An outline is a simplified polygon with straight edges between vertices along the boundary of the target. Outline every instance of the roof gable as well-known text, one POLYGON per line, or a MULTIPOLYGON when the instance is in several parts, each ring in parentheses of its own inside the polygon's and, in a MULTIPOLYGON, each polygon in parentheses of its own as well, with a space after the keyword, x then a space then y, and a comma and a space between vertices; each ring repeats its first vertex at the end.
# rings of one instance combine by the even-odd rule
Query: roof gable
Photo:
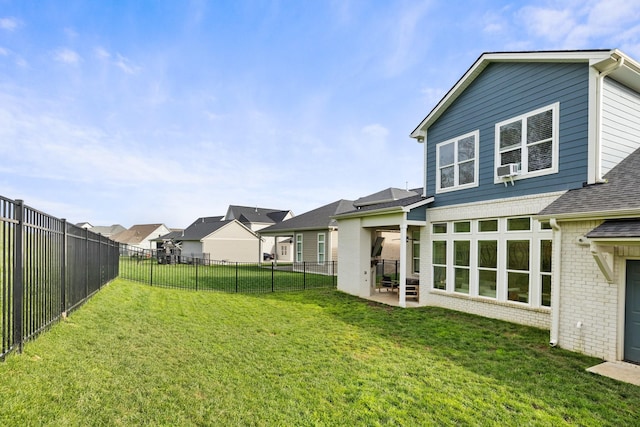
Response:
POLYGON ((159 228, 165 226, 162 224, 140 224, 133 226, 127 230, 121 232, 113 236, 112 235, 112 239, 120 243, 135 245, 142 242, 156 232, 159 228))
POLYGON ((623 80, 628 85, 633 82, 636 87, 640 87, 640 80, 635 76, 640 70, 640 65, 616 49, 612 50, 601 50, 548 51, 526 52, 493 52, 483 53, 411 133, 410 137, 424 140, 426 131, 471 84, 484 70, 490 63, 503 62, 573 63, 584 63, 600 70, 606 69, 617 63, 621 63, 621 68, 609 76, 623 80))
POLYGON ((236 219, 243 223, 259 223, 274 224, 283 221, 292 212, 289 210, 283 210, 244 206, 230 205, 224 218, 227 220, 236 219))

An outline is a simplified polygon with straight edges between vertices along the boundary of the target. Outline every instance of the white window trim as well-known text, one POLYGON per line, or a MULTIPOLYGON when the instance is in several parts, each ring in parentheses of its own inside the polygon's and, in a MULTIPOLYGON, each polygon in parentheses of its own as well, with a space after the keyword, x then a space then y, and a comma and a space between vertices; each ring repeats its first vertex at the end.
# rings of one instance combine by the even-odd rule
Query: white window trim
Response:
POLYGON ((296 234, 295 261, 298 262, 302 262, 304 248, 303 245, 303 235, 301 234, 296 234), (298 241, 300 244, 300 250, 298 253, 298 241))
POLYGON ((326 234, 324 233, 318 233, 317 238, 317 263, 320 264, 324 264, 326 261, 326 234), (323 258, 322 262, 320 259, 320 243, 323 243, 324 249, 323 254, 322 252, 323 258), (321 242, 321 238, 322 236, 322 240, 321 242))
POLYGON ((475 130, 475 131, 444 141, 436 145, 436 194, 438 194, 470 188, 477 187, 479 184, 479 179, 478 175, 479 171, 479 130, 475 130), (474 140, 475 144, 474 149, 474 181, 471 183, 460 185, 458 184, 459 178, 458 168, 459 162, 457 161, 458 157, 458 141, 474 135, 474 140), (451 143, 454 143, 454 186, 446 188, 441 188, 440 159, 440 148, 451 143))
MULTIPOLYGON (((434 241, 446 241, 446 265, 433 263, 433 254, 429 248, 429 257, 427 257, 427 271, 433 272, 434 266, 445 267, 446 271, 446 280, 445 289, 434 288, 433 277, 429 279, 429 288, 431 292, 449 295, 465 295, 472 298, 499 302, 530 309, 550 309, 550 307, 541 305, 541 299, 542 285, 540 267, 540 240, 553 240, 552 230, 542 230, 537 227, 524 231, 507 231, 507 220, 511 218, 523 218, 528 216, 516 216, 512 217, 472 219, 472 235, 449 232, 445 234, 432 234, 429 244, 432 249, 434 241), (507 270, 507 244, 508 240, 529 240, 529 268, 526 272, 529 276, 529 301, 526 303, 508 300, 508 271, 521 272, 525 271, 507 270), (478 241, 481 240, 497 240, 498 249, 497 272, 496 277, 497 281, 496 298, 479 295, 478 241), (470 240, 470 273, 469 294, 455 292, 455 263, 454 240, 470 240), (478 232, 478 221, 488 219, 498 219, 498 232, 478 232)), ((451 230, 455 221, 449 221, 446 229, 451 230)), ((432 227, 433 223, 442 224, 446 221, 437 221, 428 225, 432 227)), ((530 216, 532 224, 535 221, 530 216)))
POLYGON ((528 166, 528 162, 526 138, 526 126, 523 126, 522 139, 520 147, 521 149, 521 156, 520 173, 512 177, 514 181, 557 173, 559 161, 559 114, 560 104, 558 102, 500 122, 495 124, 494 161, 494 184, 503 184, 506 180, 497 176, 497 168, 501 165, 500 158, 500 127, 513 122, 522 121, 527 118, 540 113, 552 109, 552 168, 546 169, 531 172, 527 172, 528 166))

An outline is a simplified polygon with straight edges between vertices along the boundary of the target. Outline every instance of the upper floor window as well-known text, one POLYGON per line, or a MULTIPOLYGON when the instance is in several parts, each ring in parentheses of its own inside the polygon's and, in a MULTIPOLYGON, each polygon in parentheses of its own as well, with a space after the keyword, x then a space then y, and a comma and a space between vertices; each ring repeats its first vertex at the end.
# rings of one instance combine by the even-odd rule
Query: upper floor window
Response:
POLYGON ((436 181, 436 193, 441 193, 466 188, 474 187, 478 185, 478 153, 479 131, 475 131, 451 140, 437 144, 436 149, 437 172, 436 181))
POLYGON ((498 176, 497 167, 512 164, 518 164, 519 174, 513 179, 525 178, 558 172, 558 129, 559 103, 554 104, 496 124, 495 136, 496 140, 495 157, 496 173, 494 182, 501 183, 502 179, 498 176))

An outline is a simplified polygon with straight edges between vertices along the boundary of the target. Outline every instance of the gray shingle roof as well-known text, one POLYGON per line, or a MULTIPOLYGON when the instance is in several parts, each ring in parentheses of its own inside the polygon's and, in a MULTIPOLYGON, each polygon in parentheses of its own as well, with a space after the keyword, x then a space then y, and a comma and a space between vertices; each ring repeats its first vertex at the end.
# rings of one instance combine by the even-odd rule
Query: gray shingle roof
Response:
POLYGON ((604 176, 606 183, 589 185, 585 187, 568 191, 540 212, 539 215, 548 216, 560 215, 567 218, 573 214, 581 216, 585 214, 603 212, 611 213, 617 211, 624 212, 637 210, 640 215, 640 148, 627 157, 604 176))
POLYGON ((244 224, 249 223, 261 223, 274 224, 282 221, 290 211, 288 210, 282 210, 254 207, 230 205, 227 212, 226 219, 236 219, 244 224))
POLYGON ((182 241, 198 241, 235 220, 215 221, 206 221, 207 218, 200 218, 184 230, 179 237, 175 237, 175 240, 182 241))
POLYGON ((630 220, 608 220, 603 223, 588 233, 587 233, 586 237, 591 238, 629 238, 640 237, 640 220, 636 219, 630 220))
POLYGON ((362 207, 374 204, 376 204, 392 202, 409 197, 416 196, 416 190, 404 190, 397 188, 387 188, 387 189, 362 197, 356 200, 353 204, 357 207, 362 207))
POLYGON ((332 226, 336 226, 337 222, 330 217, 355 209, 353 201, 342 199, 307 212, 261 230, 260 231, 261 234, 267 234, 273 232, 292 232, 297 230, 310 229, 326 229, 332 226))
POLYGON ((427 199, 429 198, 422 195, 422 188, 418 188, 409 190, 389 189, 358 199, 354 204, 356 209, 342 213, 347 214, 358 212, 363 212, 374 211, 388 208, 409 206, 427 199), (357 204, 358 200, 367 200, 368 204, 357 204), (396 199, 391 199, 384 197, 387 195, 394 195, 396 199), (400 190, 398 191, 390 191, 388 190, 400 190), (373 201, 377 199, 377 203, 373 201))

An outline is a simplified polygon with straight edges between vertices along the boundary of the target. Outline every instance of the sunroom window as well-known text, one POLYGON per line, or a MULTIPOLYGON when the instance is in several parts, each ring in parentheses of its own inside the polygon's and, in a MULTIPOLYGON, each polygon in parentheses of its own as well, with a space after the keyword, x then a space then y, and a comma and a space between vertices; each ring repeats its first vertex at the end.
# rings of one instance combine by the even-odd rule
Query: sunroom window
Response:
MULTIPOLYGON (((559 104, 556 104, 539 109, 524 115, 507 120, 496 124, 496 167, 511 164, 517 164, 520 170, 518 177, 527 177, 543 175, 557 172, 558 156, 558 124, 559 104)), ((500 181, 496 174, 496 182, 500 181)))

